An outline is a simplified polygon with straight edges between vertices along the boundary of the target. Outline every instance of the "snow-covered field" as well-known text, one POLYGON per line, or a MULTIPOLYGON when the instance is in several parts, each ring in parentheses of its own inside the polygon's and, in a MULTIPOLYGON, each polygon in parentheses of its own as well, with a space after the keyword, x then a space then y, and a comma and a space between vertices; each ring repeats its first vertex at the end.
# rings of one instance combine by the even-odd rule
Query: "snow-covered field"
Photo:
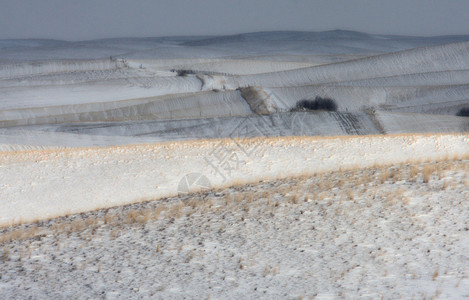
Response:
POLYGON ((225 299, 254 298, 259 299, 412 298, 462 299, 469 296, 469 202, 469 160, 379 168, 358 169, 283 180, 269 181, 226 189, 194 194, 77 215, 4 230, 0 238, 0 288, 3 298, 157 298, 161 299, 206 298, 225 299))
POLYGON ((89 297, 125 298, 138 296, 166 298, 201 297, 231 298, 362 297, 373 298, 463 297, 468 295, 467 216, 469 134, 469 108, 469 36, 413 37, 375 35, 340 30, 324 32, 263 32, 220 37, 180 37, 102 40, 74 42, 47 40, 0 40, 0 226, 5 227, 0 235, 0 298, 36 296, 40 298, 89 297), (439 160, 436 178, 419 177, 407 167, 399 167, 391 182, 378 180, 385 171, 376 167, 439 160), (336 109, 309 111, 295 109, 299 100, 313 100, 317 97, 331 98, 336 109), (446 165, 456 157, 465 158, 452 169, 446 165), (125 219, 130 208, 135 216, 132 223, 125 219), (355 183, 359 176, 366 176, 365 183, 355 183), (326 179, 316 174, 334 172, 326 179), (193 212, 186 216, 180 212, 190 208, 193 212), (41 221, 39 225, 13 225, 41 221), (292 189, 301 195, 292 200, 292 189), (153 216, 162 209, 162 220, 153 216), (174 206, 179 212, 171 218, 174 206))
MULTIPOLYGON (((189 174, 201 174, 214 188, 262 180, 296 176, 334 170, 413 161, 421 159, 425 160, 467 155, 469 151, 469 134, 459 135, 385 136, 320 138, 302 137, 234 139, 173 142, 158 144, 123 146, 116 147, 21 151, 10 152, 0 157, 1 181, 0 225, 39 220, 92 210, 171 196, 181 193, 180 183, 189 174)), ((187 192, 200 187, 197 183, 189 182, 187 192)))
MULTIPOLYGON (((361 129, 360 134, 404 132, 435 132, 434 122, 445 124, 443 132, 460 132, 468 130, 467 119, 442 117, 442 115, 454 116, 469 103, 469 36, 419 38, 369 35, 344 31, 318 33, 293 32, 261 33, 222 37, 209 37, 101 40, 75 43, 43 40, 6 40, 0 42, 0 143, 3 149, 20 149, 49 146, 61 147, 74 146, 105 146, 192 138, 183 132, 196 125, 197 130, 190 131, 194 138, 215 138, 226 137, 226 132, 236 119, 268 114, 277 119, 277 114, 288 112, 301 99, 313 99, 317 96, 332 98, 337 103, 337 114, 354 113, 353 118, 363 120, 363 111, 373 112, 374 127, 366 125, 361 129), (406 113, 433 114, 427 127, 401 122, 399 128, 378 121, 389 117, 391 112, 400 120, 413 120, 406 113), (215 123, 230 124, 221 129, 214 127, 215 123), (228 122, 219 122, 220 117, 228 122)), ((318 125, 333 128, 350 127, 350 116, 332 115, 318 125)), ((278 126, 274 135, 316 135, 318 130, 299 132, 282 125, 278 126)), ((342 130, 341 134, 356 134, 357 131, 342 130)))

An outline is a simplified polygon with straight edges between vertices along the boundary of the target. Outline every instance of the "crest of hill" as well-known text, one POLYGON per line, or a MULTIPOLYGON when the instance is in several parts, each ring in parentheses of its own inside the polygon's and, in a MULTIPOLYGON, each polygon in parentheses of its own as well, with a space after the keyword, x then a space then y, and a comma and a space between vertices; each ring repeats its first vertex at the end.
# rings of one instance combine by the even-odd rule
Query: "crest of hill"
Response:
POLYGON ((327 43, 348 41, 374 43, 378 46, 389 46, 393 44, 400 44, 402 49, 425 46, 438 45, 458 42, 469 41, 469 35, 459 35, 437 36, 424 37, 412 36, 388 35, 370 34, 361 32, 345 30, 332 30, 328 31, 317 32, 295 31, 281 31, 259 32, 220 36, 216 36, 204 39, 188 41, 182 44, 185 46, 214 46, 228 44, 258 42, 316 42, 320 44, 327 44, 327 43))
POLYGON ((35 40, 22 39, 14 40, 0 40, 0 61, 32 61, 58 59, 102 59, 110 56, 140 59, 150 59, 195 57, 258 56, 265 55, 290 54, 294 55, 303 54, 311 55, 318 54, 376 54, 397 51, 419 47, 440 45, 450 43, 469 41, 469 35, 425 37, 420 37, 370 34, 359 32, 343 30, 334 30, 319 32, 281 31, 244 33, 233 35, 211 36, 191 36, 124 38, 114 38, 83 41, 35 40))
POLYGON ((186 42, 184 45, 189 46, 204 46, 228 43, 232 43, 252 41, 313 41, 330 38, 365 39, 372 39, 371 35, 364 33, 351 31, 337 30, 332 31, 316 32, 286 31, 257 32, 223 36, 217 36, 195 41, 186 42))
POLYGON ((455 71, 469 69, 469 42, 462 42, 442 45, 438 46, 417 48, 399 52, 390 53, 332 64, 278 72, 235 77, 231 80, 235 81, 237 86, 253 86, 274 87, 297 86, 366 79, 389 76, 446 71, 455 71))

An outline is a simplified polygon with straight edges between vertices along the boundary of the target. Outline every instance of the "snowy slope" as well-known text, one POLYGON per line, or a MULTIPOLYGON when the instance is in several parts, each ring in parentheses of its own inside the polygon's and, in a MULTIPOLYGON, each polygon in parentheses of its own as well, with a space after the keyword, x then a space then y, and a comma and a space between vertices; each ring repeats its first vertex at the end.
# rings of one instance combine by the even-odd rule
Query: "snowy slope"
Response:
POLYGON ((267 89, 280 105, 285 108, 294 107, 299 100, 306 99, 313 99, 317 96, 334 99, 337 105, 337 109, 341 111, 348 112, 362 110, 367 107, 374 107, 374 109, 401 112, 407 112, 426 113, 455 115, 462 107, 466 107, 469 103, 469 95, 468 84, 462 85, 420 86, 408 86, 402 87, 386 86, 382 87, 372 86, 371 87, 351 86, 313 85, 308 86, 267 89))
POLYGON ((12 87, 0 88, 2 95, 2 101, 0 104, 0 109, 13 109, 31 107, 33 108, 40 107, 89 103, 109 102, 113 101, 134 99, 178 93, 196 92, 201 90, 201 81, 194 77, 159 77, 146 79, 144 78, 128 78, 94 83, 83 83, 70 85, 66 85, 29 87, 12 87))
POLYGON ((49 40, 0 40, 0 297, 83 298, 194 298, 293 298, 314 297, 318 299, 347 297, 384 298, 458 298, 467 294, 467 211, 469 139, 469 118, 455 115, 469 106, 469 36, 413 37, 377 35, 338 30, 323 32, 265 32, 223 36, 128 38, 73 42, 49 40), (301 100, 319 97, 333 98, 338 111, 301 111, 292 109, 301 100), (439 165, 425 164, 421 160, 443 160, 439 165), (56 217, 60 219, 32 224, 27 223, 56 217), (209 188, 216 188, 204 194, 189 194, 209 188), (453 161, 452 157, 464 157, 466 161, 453 161))
POLYGON ((414 86, 428 86, 451 85, 459 85, 468 83, 469 70, 450 70, 448 71, 443 71, 420 73, 399 75, 384 77, 379 77, 352 81, 336 82, 330 83, 330 85, 337 86, 382 86, 380 87, 389 86, 399 87, 414 86))
POLYGON ((439 46, 419 48, 392 53, 379 55, 345 62, 281 72, 242 76, 230 78, 229 83, 235 86, 247 86, 251 85, 269 87, 276 87, 297 86, 366 79, 379 77, 445 71, 453 71, 469 69, 469 43, 464 42, 439 46))
MULTIPOLYGON (((469 43, 464 36, 422 38, 371 35, 344 31, 317 33, 273 32, 219 37, 195 37, 103 40, 79 42, 41 41, 1 41, 0 74, 0 148, 11 154, 26 149, 103 146, 112 146, 207 138, 229 138, 327 135, 331 136, 413 132, 464 132, 468 130, 467 118, 453 116, 461 109, 469 106, 469 43), (289 112, 300 99, 313 99, 317 96, 334 98, 339 112, 289 112), (172 70, 187 70, 188 74, 178 74, 172 70)), ((8 169, 4 163, 2 171, 8 169)))
POLYGON ((165 197, 177 194, 179 182, 186 174, 193 173, 205 174, 213 187, 227 186, 242 182, 254 182, 264 179, 282 178, 348 168, 365 167, 377 164, 391 164, 416 159, 433 159, 455 155, 467 155, 469 151, 469 136, 465 134, 453 135, 341 137, 333 138, 278 138, 193 141, 103 148, 84 148, 61 150, 5 152, 0 157, 0 225, 51 218, 64 215, 165 197), (229 167, 218 162, 218 157, 224 153, 230 153, 229 167))
POLYGON ((312 298, 319 299, 354 298, 425 298, 462 299, 469 293, 469 238, 466 231, 469 214, 469 175, 467 171, 469 160, 453 161, 381 167, 326 173, 313 176, 263 182, 168 198, 59 218, 48 221, 0 229, 2 272, 0 287, 5 298, 154 298, 161 299, 204 298, 229 299, 233 298, 282 299, 312 298), (432 173, 427 182, 423 181, 427 169, 432 173))
POLYGON ((187 119, 234 116, 246 116, 253 113, 238 90, 220 93, 212 92, 203 92, 190 94, 168 95, 164 96, 92 103, 86 103, 40 107, 11 109, 0 111, 0 124, 5 127, 28 125, 57 124, 80 122, 112 122, 121 121, 144 120, 187 119))
MULTIPOLYGON (((269 48, 281 45, 307 49, 305 42, 332 48, 341 45, 368 45, 370 49, 379 45, 388 45, 387 52, 412 46, 431 45, 464 40, 466 37, 437 37, 433 38, 387 37, 339 31, 321 33, 299 33, 285 32, 263 33, 224 37, 204 38, 117 39, 111 40, 70 43, 50 42, 59 47, 71 46, 70 51, 79 51, 80 46, 125 48, 129 51, 146 51, 157 45, 197 48, 203 47, 234 48, 246 43, 256 43, 258 50, 264 49, 263 59, 246 57, 242 59, 198 58, 196 54, 187 59, 129 60, 61 60, 33 62, 14 62, 0 65, 0 114, 4 126, 86 121, 90 122, 153 119, 179 118, 222 117, 229 115, 238 115, 236 104, 227 110, 222 109, 230 92, 215 95, 202 93, 195 98, 213 97, 208 103, 215 106, 211 113, 204 114, 206 106, 195 104, 200 108, 181 115, 181 109, 188 110, 186 104, 181 106, 178 96, 174 97, 174 105, 169 105, 168 95, 194 93, 215 90, 232 90, 245 86, 256 86, 265 89, 267 94, 273 93, 272 100, 279 110, 287 110, 294 106, 298 100, 318 96, 333 97, 338 103, 339 110, 346 112, 361 110, 366 107, 402 112, 419 112, 439 114, 454 114, 467 104, 468 43, 460 43, 415 49, 318 66, 311 62, 281 61, 269 60, 269 48), (175 77, 171 69, 186 69, 206 75, 175 77), (161 99, 167 99, 165 104, 156 104, 161 99), (228 74, 249 74, 244 76, 232 76, 228 74), (151 97, 152 108, 147 107, 151 97), (206 73, 225 75, 210 76, 206 73)), ((8 49, 21 46, 32 55, 50 41, 38 41, 28 44, 24 41, 6 41, 3 46, 8 49)), ((280 48, 282 55, 291 55, 287 50, 280 48)), ((341 51, 350 55, 353 51, 341 51)), ((311 58, 313 51, 305 56, 311 58)))
POLYGON ((113 61, 109 60, 82 60, 78 61, 68 60, 60 60, 37 62, 11 63, 12 64, 0 64, 0 79, 10 79, 25 76, 43 75, 48 74, 71 72, 96 71, 114 70, 124 68, 126 64, 122 61, 118 60, 113 61))
POLYGON ((449 132, 453 131, 458 132, 469 132, 469 119, 464 117, 446 116, 433 115, 413 113, 397 113, 381 112, 376 115, 376 119, 384 129, 386 133, 395 134, 408 132, 410 127, 415 132, 426 133, 449 132))
POLYGON ((284 113, 260 116, 260 115, 237 117, 193 119, 160 121, 86 122, 66 124, 24 126, 0 129, 0 143, 8 145, 8 149, 23 149, 23 145, 54 146, 63 147, 114 146, 126 144, 134 144, 147 142, 236 137, 240 135, 245 137, 282 136, 351 135, 377 134, 381 132, 373 122, 369 115, 365 113, 332 113, 324 112, 312 113, 302 112, 300 113, 284 113))
POLYGON ((339 54, 359 54, 382 53, 426 46, 430 46, 465 41, 469 41, 469 36, 413 37, 399 36, 373 35, 350 31, 337 30, 322 32, 293 32, 289 31, 252 33, 228 36, 216 36, 210 37, 204 36, 182 37, 140 38, 127 38, 72 42, 51 40, 0 40, 0 61, 30 61, 64 59, 106 59, 110 56, 117 57, 148 59, 175 58, 200 58, 281 55, 339 54))

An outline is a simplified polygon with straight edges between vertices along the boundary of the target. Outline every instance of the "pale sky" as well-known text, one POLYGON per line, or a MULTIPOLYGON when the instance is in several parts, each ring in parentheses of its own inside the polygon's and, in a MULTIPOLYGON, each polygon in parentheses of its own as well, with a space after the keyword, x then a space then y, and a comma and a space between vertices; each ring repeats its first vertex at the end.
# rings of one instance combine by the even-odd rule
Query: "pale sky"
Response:
POLYGON ((150 37, 180 35, 217 35, 261 31, 284 30, 317 31, 338 29, 353 30, 371 33, 410 35, 420 35, 469 34, 469 0, 463 0, 152 0, 0 0, 0 39, 15 38, 47 38, 69 40, 81 40, 116 37, 150 37))

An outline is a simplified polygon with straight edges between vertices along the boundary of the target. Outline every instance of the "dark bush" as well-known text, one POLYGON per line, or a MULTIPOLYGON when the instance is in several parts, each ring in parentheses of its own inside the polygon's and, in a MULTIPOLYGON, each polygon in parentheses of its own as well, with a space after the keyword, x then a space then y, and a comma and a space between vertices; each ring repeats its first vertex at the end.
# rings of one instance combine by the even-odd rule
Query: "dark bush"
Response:
POLYGON ((296 104, 296 107, 292 110, 320 110, 335 111, 337 110, 337 106, 334 100, 333 100, 329 98, 324 98, 317 96, 314 100, 310 100, 306 99, 298 101, 296 104))
POLYGON ((184 77, 195 73, 191 70, 179 70, 173 69, 170 71, 178 73, 177 74, 177 76, 181 76, 184 77))
POLYGON ((461 108, 457 114, 455 115, 459 116, 464 117, 469 117, 469 107, 464 107, 466 108, 461 108))

